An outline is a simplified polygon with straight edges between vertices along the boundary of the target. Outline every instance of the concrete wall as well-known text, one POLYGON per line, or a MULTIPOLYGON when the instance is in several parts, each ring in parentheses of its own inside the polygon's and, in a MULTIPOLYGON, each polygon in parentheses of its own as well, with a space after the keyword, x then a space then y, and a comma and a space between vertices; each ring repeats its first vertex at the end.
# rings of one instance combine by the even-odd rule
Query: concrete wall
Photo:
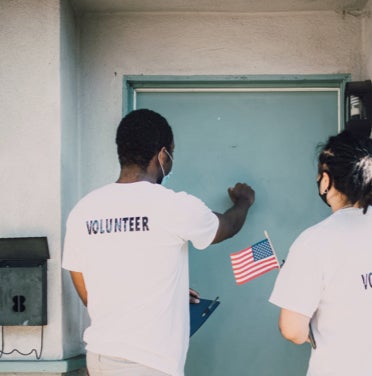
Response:
POLYGON ((152 13, 96 14, 85 15, 80 21, 81 32, 80 95, 81 101, 80 122, 82 138, 82 193, 116 178, 118 171, 115 152, 114 137, 115 128, 122 114, 122 76, 131 74, 160 75, 217 75, 306 74, 352 73, 353 79, 360 79, 362 70, 361 59, 361 18, 332 12, 254 14, 208 13, 152 13))
POLYGON ((362 48, 364 73, 362 79, 372 79, 372 0, 369 0, 364 13, 363 22, 362 27, 363 25, 362 43, 363 41, 362 48))
MULTIPOLYGON (((62 357, 61 298, 61 277, 60 266, 61 244, 61 195, 60 191, 61 179, 60 165, 61 149, 60 92, 60 58, 59 27, 60 8, 58 0, 1 0, 0 5, 0 47, 1 59, 0 80, 1 84, 0 97, 0 125, 1 129, 0 146, 0 184, 1 188, 0 205, 0 237, 47 236, 49 245, 51 258, 48 262, 48 323, 44 331, 44 342, 43 359, 58 359, 62 357)), ((40 327, 5 327, 5 352, 10 351, 15 348, 23 352, 28 352, 33 348, 40 350, 40 327)), ((15 353, 1 359, 35 359, 35 354, 25 357, 15 353)))
MULTIPOLYGON (((62 239, 64 236, 66 219, 71 209, 80 196, 79 185, 81 173, 79 166, 80 152, 80 135, 78 125, 78 74, 79 52, 79 29, 73 11, 68 1, 61 1, 61 33, 60 37, 61 49, 60 69, 61 87, 61 139, 62 143, 61 158, 61 196, 62 218, 61 229, 62 239)), ((69 357, 84 352, 84 344, 82 339, 86 312, 73 287, 69 273, 62 269, 63 291, 62 309, 63 319, 63 349, 64 357, 69 357)))
MULTIPOLYGON (((1 128, 0 149, 0 168, 1 190, 0 207, 3 214, 0 220, 0 237, 47 236, 51 258, 48 262, 48 324, 44 329, 44 342, 42 359, 56 360, 79 354, 83 351, 82 331, 84 326, 85 312, 72 287, 69 275, 61 270, 61 257, 65 223, 68 213, 79 197, 79 162, 78 99, 78 31, 73 12, 68 1, 50 0, 1 0, 0 5, 0 47, 1 57, 0 124, 1 128)), ((15 349, 27 354, 33 347, 39 352, 41 327, 5 327, 5 353, 15 349)), ((16 352, 11 355, 3 355, 1 360, 35 360, 35 353, 25 357, 16 352)))

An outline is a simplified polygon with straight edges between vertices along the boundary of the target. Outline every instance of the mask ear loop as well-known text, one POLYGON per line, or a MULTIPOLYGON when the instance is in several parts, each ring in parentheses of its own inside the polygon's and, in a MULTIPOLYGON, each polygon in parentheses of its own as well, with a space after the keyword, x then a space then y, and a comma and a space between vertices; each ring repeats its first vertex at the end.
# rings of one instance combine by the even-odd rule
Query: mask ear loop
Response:
MULTIPOLYGON (((163 179, 166 175, 165 174, 165 171, 161 162, 160 163, 159 153, 158 155, 158 159, 163 175, 163 179)), ((173 159, 169 152, 168 153, 167 149, 164 149, 164 150, 172 162, 173 164, 173 159)))
POLYGON ((173 164, 173 158, 169 152, 168 152, 166 148, 165 151, 168 156, 172 162, 173 164))
POLYGON ((158 155, 158 159, 163 175, 163 179, 165 176, 165 172, 161 162, 160 163, 159 153, 158 155))

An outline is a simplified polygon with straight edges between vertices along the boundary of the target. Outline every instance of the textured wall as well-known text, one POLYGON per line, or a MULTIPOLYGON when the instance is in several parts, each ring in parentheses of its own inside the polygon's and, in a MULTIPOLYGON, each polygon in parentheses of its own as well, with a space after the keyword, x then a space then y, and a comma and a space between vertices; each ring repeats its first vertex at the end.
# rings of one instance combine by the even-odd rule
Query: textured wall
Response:
POLYGON ((118 171, 114 146, 114 129, 122 114, 122 76, 130 74, 183 75, 206 75, 217 74, 230 75, 351 73, 354 79, 358 79, 361 72, 361 18, 330 12, 307 12, 301 13, 249 14, 213 13, 137 13, 102 15, 96 14, 86 15, 81 21, 81 56, 80 97, 81 101, 80 124, 82 131, 82 167, 83 175, 82 188, 84 192, 115 178, 118 171))
POLYGON ((93 70, 97 73, 103 73, 103 68, 120 68, 125 72, 152 74, 254 74, 331 73, 348 72, 359 75, 360 39, 360 19, 352 16, 326 12, 322 13, 311 12, 307 13, 282 13, 266 15, 260 14, 159 14, 95 15, 87 16, 83 21, 82 49, 83 53, 83 71, 88 74, 93 70))
MULTIPOLYGON (((78 118, 78 97, 77 93, 78 87, 78 27, 72 10, 67 1, 61 1, 61 34, 60 38, 61 48, 60 70, 61 72, 61 140, 62 144, 61 159, 61 182, 62 231, 62 236, 64 236, 66 218, 69 212, 79 197, 79 181, 80 173, 79 164, 80 146, 79 148, 80 138, 77 120, 78 118)), ((82 339, 84 323, 84 309, 72 285, 70 276, 67 271, 62 270, 63 284, 63 298, 62 302, 63 324, 63 339, 64 357, 69 357, 75 355, 84 351, 84 345, 82 339)))
POLYGON ((372 79, 372 0, 369 0, 365 11, 365 15, 363 19, 363 32, 362 39, 363 43, 362 48, 364 58, 363 62, 364 66, 362 79, 372 79))
MULTIPOLYGON (((1 189, 0 202, 0 237, 47 236, 49 244, 51 258, 48 262, 48 312, 49 324, 45 327, 43 359, 59 359, 62 355, 61 324, 60 229, 61 225, 60 196, 60 118, 59 69, 59 2, 55 0, 1 0, 0 5, 0 48, 1 58, 0 81, 0 125, 1 129, 0 146, 0 185, 1 189)), ((40 327, 5 327, 5 352, 15 348, 27 353, 33 348, 40 349, 40 327)), ((34 353, 29 358, 14 354, 1 359, 35 359, 34 353)))

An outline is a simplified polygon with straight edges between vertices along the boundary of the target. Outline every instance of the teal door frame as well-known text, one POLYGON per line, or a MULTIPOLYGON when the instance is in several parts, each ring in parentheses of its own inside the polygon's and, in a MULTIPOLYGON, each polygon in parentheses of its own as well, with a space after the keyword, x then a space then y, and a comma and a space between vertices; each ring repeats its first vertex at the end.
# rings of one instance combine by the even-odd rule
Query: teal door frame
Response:
POLYGON ((351 74, 326 74, 324 75, 240 75, 236 76, 214 75, 207 76, 201 75, 180 76, 138 75, 129 75, 123 77, 123 115, 136 108, 136 97, 138 92, 185 92, 189 91, 206 92, 214 92, 218 91, 223 92, 256 92, 260 91, 264 92, 285 91, 333 91, 337 92, 338 102, 338 131, 344 129, 344 96, 346 83, 351 80, 351 74))

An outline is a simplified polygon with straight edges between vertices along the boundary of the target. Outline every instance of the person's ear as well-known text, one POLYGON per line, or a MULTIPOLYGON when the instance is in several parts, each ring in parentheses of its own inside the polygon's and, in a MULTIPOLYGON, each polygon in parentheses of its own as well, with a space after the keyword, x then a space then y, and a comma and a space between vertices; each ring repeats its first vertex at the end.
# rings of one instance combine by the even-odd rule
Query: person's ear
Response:
POLYGON ((161 164, 163 167, 164 165, 167 161, 168 157, 166 152, 166 148, 163 146, 158 153, 158 160, 161 164))
POLYGON ((321 181, 320 192, 323 193, 326 191, 330 191, 329 190, 331 187, 331 181, 330 176, 328 172, 322 172, 321 179, 321 181))

